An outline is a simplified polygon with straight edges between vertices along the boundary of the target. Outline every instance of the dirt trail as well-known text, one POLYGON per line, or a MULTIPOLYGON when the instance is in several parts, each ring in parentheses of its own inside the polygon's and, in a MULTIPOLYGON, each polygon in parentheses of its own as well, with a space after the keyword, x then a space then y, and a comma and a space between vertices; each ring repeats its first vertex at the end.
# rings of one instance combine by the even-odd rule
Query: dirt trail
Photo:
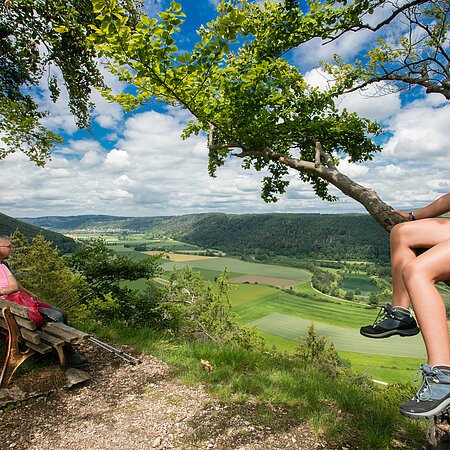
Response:
POLYGON ((68 389, 64 388, 65 376, 57 365, 34 369, 31 373, 14 377, 14 385, 37 396, 27 400, 14 409, 6 408, 0 415, 0 449, 65 449, 232 449, 253 450, 298 449, 329 449, 333 448, 315 437, 307 423, 290 422, 281 409, 277 412, 278 421, 266 423, 258 412, 258 405, 251 402, 241 405, 226 405, 209 395, 203 386, 187 386, 174 379, 170 374, 170 366, 150 356, 143 356, 141 365, 132 366, 91 345, 87 345, 81 350, 91 361, 86 369, 92 377, 85 385, 68 389))

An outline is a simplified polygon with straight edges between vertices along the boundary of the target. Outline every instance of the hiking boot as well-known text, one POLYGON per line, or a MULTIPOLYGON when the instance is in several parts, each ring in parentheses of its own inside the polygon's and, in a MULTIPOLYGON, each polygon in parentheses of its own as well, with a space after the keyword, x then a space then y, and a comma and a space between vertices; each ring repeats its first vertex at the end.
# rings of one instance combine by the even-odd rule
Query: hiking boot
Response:
POLYGON ((80 366, 86 363, 87 359, 76 352, 72 345, 68 343, 67 342, 64 346, 64 350, 66 355, 67 364, 70 366, 75 367, 80 366))
POLYGON ((437 415, 447 409, 450 404, 450 366, 437 366, 431 367, 427 365, 420 365, 420 371, 423 376, 422 383, 418 391, 412 400, 400 405, 400 413, 410 418, 428 418, 437 415))
POLYGON ((413 336, 418 334, 420 330, 415 320, 408 309, 401 307, 394 307, 389 304, 385 306, 380 306, 381 309, 372 325, 361 327, 360 330, 361 335, 371 338, 386 338, 394 335, 407 336, 413 336))
POLYGON ((76 367, 81 366, 87 362, 87 359, 79 354, 75 352, 67 358, 67 363, 69 366, 76 367))

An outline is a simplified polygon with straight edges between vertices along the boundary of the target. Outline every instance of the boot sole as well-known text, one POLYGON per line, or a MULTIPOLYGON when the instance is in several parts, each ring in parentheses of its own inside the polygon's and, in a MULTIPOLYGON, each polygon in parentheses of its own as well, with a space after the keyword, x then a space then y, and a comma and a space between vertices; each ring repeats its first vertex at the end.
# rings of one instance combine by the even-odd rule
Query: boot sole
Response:
POLYGON ((390 337, 395 335, 399 335, 401 337, 409 337, 414 336, 420 333, 420 329, 418 327, 417 329, 408 331, 404 330, 393 330, 387 331, 383 333, 373 334, 369 334, 364 332, 360 330, 360 334, 365 337, 378 339, 379 338, 385 338, 390 337))
POLYGON ((429 418, 438 415, 448 408, 450 404, 450 398, 447 398, 444 402, 429 411, 419 412, 416 413, 407 411, 400 409, 400 413, 404 416, 409 418, 416 419, 429 418))

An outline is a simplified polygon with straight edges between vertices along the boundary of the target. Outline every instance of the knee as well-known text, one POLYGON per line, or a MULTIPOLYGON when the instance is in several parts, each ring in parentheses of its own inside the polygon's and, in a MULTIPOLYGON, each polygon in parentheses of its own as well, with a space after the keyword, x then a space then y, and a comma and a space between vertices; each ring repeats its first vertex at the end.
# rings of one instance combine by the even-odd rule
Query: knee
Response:
POLYGON ((398 224, 397 224, 392 228, 390 236, 391 244, 397 244, 401 242, 405 241, 405 239, 408 235, 408 232, 410 223, 408 222, 403 222, 398 224))
POLYGON ((425 266, 423 266, 417 258, 405 265, 402 270, 402 275, 404 283, 407 287, 417 283, 429 282, 433 281, 429 276, 425 266))

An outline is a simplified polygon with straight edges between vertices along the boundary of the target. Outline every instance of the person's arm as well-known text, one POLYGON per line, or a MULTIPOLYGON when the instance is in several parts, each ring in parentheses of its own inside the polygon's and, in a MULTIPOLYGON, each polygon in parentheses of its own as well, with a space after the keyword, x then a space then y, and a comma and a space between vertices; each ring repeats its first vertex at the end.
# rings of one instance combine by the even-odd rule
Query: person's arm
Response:
POLYGON ((412 211, 411 213, 407 212, 394 210, 394 212, 398 214, 407 219, 414 220, 435 217, 439 216, 445 213, 450 211, 450 192, 440 197, 428 205, 422 208, 412 211))
POLYGON ((18 290, 27 294, 32 297, 32 298, 37 299, 37 295, 31 292, 24 287, 19 283, 17 283, 18 287, 18 290))
POLYGON ((0 295, 8 295, 18 291, 19 290, 19 286, 16 280, 13 275, 8 275, 7 278, 8 282, 8 286, 4 288, 0 288, 0 295))

